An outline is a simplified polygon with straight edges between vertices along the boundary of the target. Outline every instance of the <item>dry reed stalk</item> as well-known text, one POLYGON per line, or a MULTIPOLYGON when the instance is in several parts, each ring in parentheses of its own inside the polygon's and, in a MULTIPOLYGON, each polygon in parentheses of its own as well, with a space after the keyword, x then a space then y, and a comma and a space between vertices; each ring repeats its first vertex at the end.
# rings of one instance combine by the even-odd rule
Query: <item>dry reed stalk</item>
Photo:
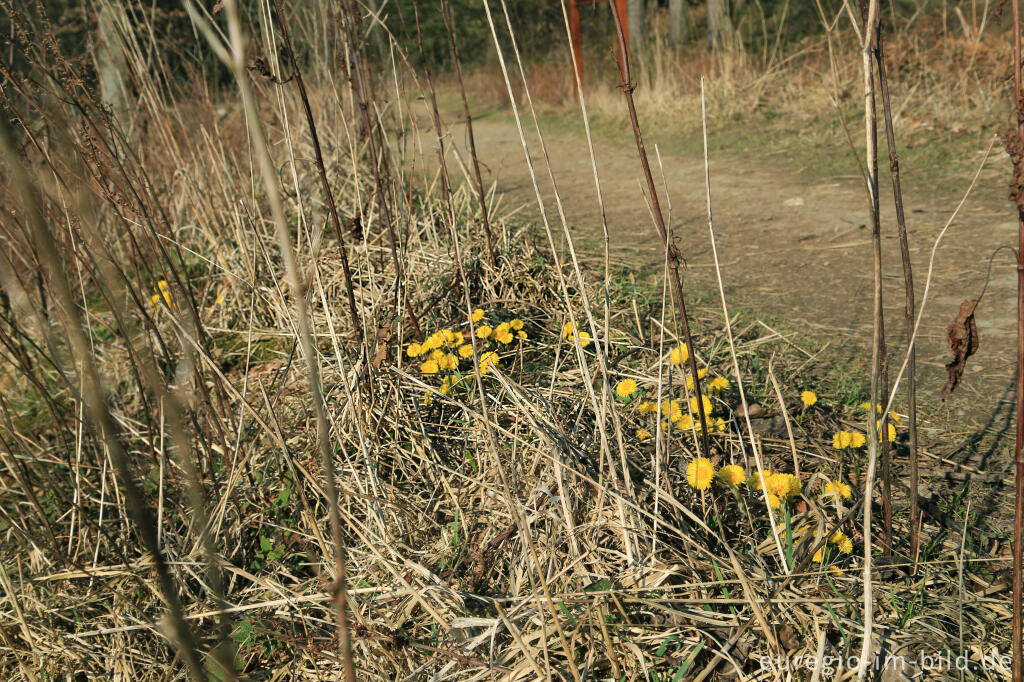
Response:
POLYGON ((323 159, 320 142, 300 66, 295 56, 287 26, 280 4, 280 0, 273 0, 283 41, 305 113, 317 169, 332 225, 338 242, 338 249, 345 285, 350 315, 356 342, 364 356, 367 351, 364 345, 364 338, 361 321, 354 297, 354 285, 348 259, 346 243, 333 192, 328 179, 323 159))
POLYGON ((866 0, 867 5, 861 5, 864 12, 862 54, 865 118, 866 148, 869 200, 872 223, 874 294, 872 361, 870 406, 867 427, 869 448, 867 473, 865 478, 862 528, 863 538, 863 638, 857 673, 858 682, 864 679, 870 666, 874 618, 874 605, 872 575, 872 504, 879 447, 880 434, 876 423, 879 412, 879 400, 882 378, 882 321, 883 317, 882 298, 881 247, 878 188, 877 135, 874 69, 873 62, 880 18, 878 0, 866 0))
POLYGON ((313 400, 317 427, 317 440, 326 487, 325 494, 329 512, 335 567, 332 589, 337 623, 339 628, 339 645, 346 681, 355 682, 355 670, 353 661, 347 611, 345 554, 330 434, 321 382, 318 355, 313 341, 308 306, 305 296, 306 289, 287 226, 275 168, 268 149, 255 100, 245 69, 245 40, 235 0, 224 0, 228 23, 229 41, 227 46, 222 45, 209 26, 193 9, 190 13, 204 31, 208 41, 225 64, 231 68, 241 93, 248 125, 260 167, 265 193, 270 204, 277 239, 289 286, 300 345, 306 358, 310 392, 313 400))
MULTIPOLYGON (((505 0, 501 0, 502 9, 516 62, 544 161, 563 233, 573 266, 573 271, 578 284, 584 312, 592 333, 597 336, 598 327, 595 321, 576 249, 568 227, 568 221, 550 160, 545 136, 542 131, 513 27, 505 0)), ((603 330, 605 335, 600 346, 601 352, 596 353, 599 373, 602 382, 601 403, 597 411, 599 431, 603 440, 607 440, 606 415, 610 415, 620 459, 623 485, 628 494, 632 494, 632 483, 627 471, 626 449, 622 432, 621 421, 617 412, 611 408, 615 403, 610 371, 608 365, 608 353, 611 345, 607 335, 609 327, 609 318, 607 288, 609 262, 607 248, 605 254, 605 278, 603 288, 605 317, 603 330)), ((627 543, 627 548, 631 551, 633 543, 627 543)), ((610 452, 610 447, 605 443, 605 449, 610 452)), ((596 162, 591 158, 592 169, 596 162)), ((595 172, 595 182, 599 182, 595 172)))
MULTIPOLYGON (((560 292, 574 330, 579 328, 576 319, 568 286, 558 253, 545 202, 539 186, 504 56, 494 23, 488 0, 484 0, 485 11, 499 61, 524 155, 549 247, 555 260, 555 271, 558 278, 560 292)), ((599 401, 594 390, 592 376, 578 334, 573 334, 573 345, 584 380, 584 386, 597 419, 602 455, 607 459, 610 472, 615 470, 605 426, 606 410, 602 407, 610 389, 610 379, 605 358, 602 352, 597 352, 598 365, 602 378, 602 401, 599 401)), ((570 255, 582 302, 582 308, 592 335, 598 337, 597 329, 586 292, 585 284, 551 170, 549 158, 534 110, 535 129, 538 133, 559 213, 562 229, 570 255)), ((612 417, 620 447, 620 475, 627 494, 631 494, 631 484, 616 413, 612 410, 612 417)), ((617 512, 620 518, 623 541, 627 556, 632 560, 635 542, 630 536, 631 525, 627 520, 624 507, 619 499, 617 512)), ((524 73, 520 69, 527 97, 529 92, 524 73)), ((518 62, 518 51, 513 40, 518 62)), ((604 344, 597 344, 600 349, 604 344)))
MULTIPOLYGON (((916 347, 913 341, 913 324, 916 306, 913 276, 906 225, 898 156, 897 152, 885 60, 883 32, 879 24, 876 59, 879 72, 879 90, 882 102, 895 210, 898 234, 900 245, 905 294, 905 321, 909 364, 907 368, 910 499, 909 521, 910 527, 910 556, 916 564, 920 543, 918 488, 919 477, 918 464, 917 399, 916 390, 916 347)), ((887 480, 889 475, 883 474, 887 480)))
POLYGON ((492 267, 497 267, 497 260, 491 226, 486 194, 483 183, 473 126, 473 121, 469 106, 463 79, 462 70, 454 35, 450 7, 447 0, 441 0, 441 12, 448 40, 458 88, 461 97, 467 130, 467 134, 477 194, 480 206, 481 216, 488 247, 488 252, 492 267))
MULTIPOLYGON (((1024 211, 1018 201, 1017 292, 1017 338, 1015 480, 1014 532, 1012 578, 1012 676, 1013 682, 1022 682, 1024 678, 1024 580, 1021 573, 1024 568, 1024 211)), ((1012 0, 1013 53, 1014 95, 1014 111, 1016 115, 1018 142, 1024 141, 1024 91, 1022 87, 1022 60, 1021 27, 1018 0, 1012 0)))
POLYGON ((339 19, 348 47, 348 70, 350 85, 358 112, 366 133, 366 142, 375 183, 375 191, 380 219, 386 228, 395 274, 395 308, 400 310, 404 302, 409 322, 417 336, 422 336, 418 319, 413 308, 402 296, 406 289, 404 268, 399 253, 399 245, 388 197, 389 185, 384 176, 382 167, 385 162, 386 149, 382 143, 379 148, 374 132, 377 128, 369 116, 370 91, 373 87, 373 79, 366 76, 360 56, 361 46, 358 36, 359 12, 354 0, 350 3, 340 2, 343 10, 339 12, 339 19))
POLYGON ((660 235, 669 265, 675 300, 680 316, 684 339, 689 353, 689 367, 693 378, 701 430, 702 456, 710 456, 710 445, 708 431, 708 423, 703 404, 703 396, 689 322, 681 281, 679 254, 668 233, 646 151, 638 119, 633 93, 635 86, 631 76, 629 55, 624 34, 623 21, 617 10, 614 2, 610 6, 615 24, 619 47, 619 66, 621 78, 620 87, 625 100, 649 194, 656 226, 660 235))

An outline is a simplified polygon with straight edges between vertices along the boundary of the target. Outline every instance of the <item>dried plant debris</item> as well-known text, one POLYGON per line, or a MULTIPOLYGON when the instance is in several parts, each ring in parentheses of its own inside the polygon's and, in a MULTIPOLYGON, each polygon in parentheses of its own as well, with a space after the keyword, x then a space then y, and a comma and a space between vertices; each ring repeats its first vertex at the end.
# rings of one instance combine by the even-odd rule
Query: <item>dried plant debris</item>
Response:
POLYGON ((968 358, 978 350, 980 340, 975 318, 975 310, 979 299, 969 299, 962 303, 956 318, 948 328, 948 336, 949 346, 953 356, 952 361, 946 364, 948 379, 942 391, 943 397, 948 397, 958 386, 963 375, 968 358))

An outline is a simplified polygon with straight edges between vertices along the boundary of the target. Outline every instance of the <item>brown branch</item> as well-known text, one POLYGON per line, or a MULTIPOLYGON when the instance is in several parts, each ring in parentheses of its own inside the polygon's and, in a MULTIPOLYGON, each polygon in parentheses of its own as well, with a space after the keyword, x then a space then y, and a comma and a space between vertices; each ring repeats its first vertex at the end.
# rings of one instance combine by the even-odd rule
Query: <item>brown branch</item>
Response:
POLYGON ((301 71, 295 57, 286 23, 278 0, 273 0, 285 48, 292 66, 292 77, 296 81, 310 131, 316 165, 325 197, 332 225, 337 236, 339 252, 353 327, 358 345, 363 349, 363 334, 361 321, 354 296, 354 287, 344 238, 335 200, 327 176, 315 123, 301 71))
POLYGON ((684 341, 688 351, 690 371, 694 381, 697 407, 701 428, 700 432, 703 456, 710 456, 710 446, 707 419, 703 403, 703 397, 696 359, 682 287, 680 272, 680 259, 675 245, 671 243, 643 140, 633 96, 634 85, 631 78, 630 63, 622 21, 615 3, 609 3, 612 13, 618 39, 620 52, 619 66, 621 78, 620 88, 625 98, 637 148, 651 201, 655 222, 665 250, 675 298, 681 319, 684 341))
MULTIPOLYGON (((909 358, 907 371, 909 450, 910 480, 910 555, 916 573, 917 558, 920 540, 918 493, 918 448, 916 382, 916 348, 913 337, 916 306, 912 267, 910 257, 900 176, 899 161, 896 149, 893 123, 887 77, 882 33, 880 28, 875 56, 878 63, 880 93, 882 101, 892 184, 905 287, 905 319, 909 358)), ((887 490, 891 482, 886 460, 883 464, 883 483, 887 490)), ((891 539, 891 525, 887 530, 891 539)), ((889 498, 887 491, 884 497, 889 498)))

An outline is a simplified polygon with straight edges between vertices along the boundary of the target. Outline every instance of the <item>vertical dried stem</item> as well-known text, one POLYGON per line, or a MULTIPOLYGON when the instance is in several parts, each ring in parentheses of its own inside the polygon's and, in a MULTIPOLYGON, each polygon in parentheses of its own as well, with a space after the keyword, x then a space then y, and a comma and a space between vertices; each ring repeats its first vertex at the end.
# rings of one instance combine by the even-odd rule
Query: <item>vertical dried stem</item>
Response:
POLYGON ((334 555, 335 573, 333 582, 334 604, 339 633, 339 649, 347 682, 356 682, 347 612, 346 564, 330 434, 321 382, 318 354, 313 339, 308 306, 305 295, 306 288, 287 226, 276 172, 263 131, 256 102, 244 67, 245 41, 235 0, 226 0, 225 7, 228 23, 229 44, 226 50, 209 26, 191 6, 187 6, 193 19, 203 32, 218 55, 232 70, 241 93, 253 145, 260 167, 265 194, 270 205, 275 231, 289 286, 299 343, 307 362, 308 379, 317 425, 317 439, 324 479, 334 555))
POLYGON ((459 58, 455 41, 450 9, 447 0, 442 0, 441 6, 443 19, 447 34, 458 86, 464 109, 470 153, 474 171, 474 177, 481 210, 481 216, 488 246, 491 267, 497 267, 497 262, 487 203, 487 198, 482 179, 479 160, 476 148, 472 119, 465 90, 459 58))
POLYGON ((624 18, 620 16, 615 3, 610 3, 618 39, 621 58, 619 62, 621 78, 620 88, 625 98, 632 127, 650 198, 655 221, 666 252, 674 292, 681 319, 684 341, 689 352, 689 368, 694 381, 695 394, 701 429, 700 435, 703 455, 710 456, 707 418, 704 408, 702 391, 683 293, 680 272, 680 265, 678 251, 670 239, 644 144, 633 97, 634 85, 631 78, 630 64, 623 24, 624 18))
MULTIPOLYGON (((1015 496, 1012 593, 1013 597, 1012 632, 1012 682, 1021 682, 1024 677, 1024 650, 1022 620, 1022 561, 1024 557, 1024 481, 1024 210, 1018 205, 1018 215, 1019 231, 1017 253, 1018 290, 1017 294, 1017 357, 1016 398, 1015 479, 1016 483, 1015 496)), ((1018 0, 1012 0, 1012 12, 1014 39, 1013 60, 1015 107, 1017 118, 1017 130, 1018 140, 1024 139, 1024 101, 1022 97, 1021 58, 1021 30, 1018 0)))
MULTIPOLYGON (((883 36, 879 30, 876 56, 878 64, 880 94, 882 101, 895 209, 905 287, 905 322, 909 357, 907 371, 909 451, 910 483, 910 553, 915 572, 920 540, 918 489, 918 444, 916 388, 916 347, 914 341, 914 322, 916 305, 912 266, 910 256, 900 176, 899 159, 897 154, 884 55, 883 36)), ((886 471, 883 475, 888 479, 886 471)))
POLYGON ((868 174, 869 201, 872 220, 872 237, 874 261, 874 294, 871 390, 868 424, 869 460, 864 489, 863 526, 863 546, 864 558, 863 577, 864 627, 860 663, 857 676, 858 682, 864 679, 869 667, 873 626, 872 555, 872 501, 879 447, 880 434, 876 425, 882 374, 882 340, 880 335, 882 316, 881 245, 879 212, 877 148, 877 124, 873 60, 879 19, 879 0, 866 0, 863 31, 862 58, 865 107, 866 155, 868 174))
POLYGON ((279 0, 273 0, 283 40, 298 89, 308 124, 317 168, 332 225, 336 234, 349 307, 357 343, 362 349, 363 335, 361 322, 354 295, 354 287, 346 249, 346 245, 333 193, 328 180, 322 155, 320 143, 300 67, 295 57, 289 33, 279 0))
MULTIPOLYGON (((369 100, 366 80, 360 57, 360 49, 355 28, 358 18, 356 2, 350 4, 342 2, 342 7, 348 6, 348 19, 344 17, 345 11, 341 13, 341 21, 349 47, 350 65, 348 69, 350 83, 359 113, 367 134, 367 147, 373 172, 379 213, 387 231, 396 278, 395 287, 396 305, 401 305, 404 285, 404 269, 398 252, 399 246, 390 209, 381 167, 383 160, 381 156, 385 151, 382 144, 379 150, 374 135, 374 125, 369 114, 369 100)), ((417 336, 422 336, 417 318, 412 306, 406 305, 408 318, 417 336)))

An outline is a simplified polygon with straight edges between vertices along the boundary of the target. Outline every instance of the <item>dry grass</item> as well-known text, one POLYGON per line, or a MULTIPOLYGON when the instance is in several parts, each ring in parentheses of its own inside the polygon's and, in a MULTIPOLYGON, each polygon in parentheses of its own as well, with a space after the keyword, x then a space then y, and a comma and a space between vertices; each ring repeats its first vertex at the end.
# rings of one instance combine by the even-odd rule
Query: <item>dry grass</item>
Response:
MULTIPOLYGON (((488 266, 471 182, 454 191, 454 233, 435 178, 416 172, 404 150, 436 144, 405 71, 378 79, 376 121, 388 144, 387 179, 405 282, 400 288, 374 196, 375 182, 351 92, 322 82, 312 96, 329 178, 343 216, 367 348, 359 348, 347 319, 346 292, 295 89, 254 78, 261 122, 278 173, 287 225, 304 283, 325 406, 347 564, 347 607, 358 679, 681 679, 706 672, 722 678, 781 679, 760 668, 760 656, 854 655, 861 632, 859 559, 830 543, 824 564, 811 557, 840 528, 859 546, 852 520, 861 504, 862 452, 831 447, 834 431, 865 429, 866 414, 830 395, 808 408, 798 398, 814 355, 754 319, 732 329, 747 394, 767 409, 747 434, 720 314, 700 308, 694 352, 702 366, 731 383, 713 393, 712 462, 754 469, 751 439, 774 472, 800 472, 801 492, 770 512, 760 491, 719 483, 698 491, 686 479, 700 440, 684 425, 689 397, 684 371, 670 360, 679 329, 661 281, 645 287, 610 286, 609 316, 584 301, 601 301, 607 275, 566 267, 569 255, 540 245, 538 228, 508 221, 492 197, 500 263, 488 266), (476 392, 470 360, 457 362, 448 388, 406 351, 441 330, 468 331, 465 293, 491 327, 519 318, 528 338, 477 344, 501 355, 476 392), (643 403, 680 400, 680 421, 658 420, 643 403), (850 483, 851 499, 819 497, 825 479, 850 483), (593 338, 585 347, 561 332, 572 319, 593 338), (643 394, 613 400, 612 388, 635 380, 643 394), (773 353, 781 401, 763 368, 773 353), (465 280, 458 273, 452 233, 459 239, 465 280)), ((292 296, 246 119, 232 87, 214 94, 197 84, 184 95, 158 86, 141 53, 131 54, 140 108, 109 117, 75 76, 75 65, 39 60, 40 35, 20 37, 35 70, 9 76, 3 107, 12 115, 18 151, 5 154, 3 182, 0 443, 0 669, 6 679, 293 679, 334 679, 342 667, 332 602, 335 553, 309 375, 304 373, 292 296), (104 405, 86 400, 87 365, 95 366, 104 405), (71 311, 53 297, 63 281, 75 297, 71 311), (70 342, 74 323, 88 335, 87 353, 70 342), (33 192, 17 191, 18 169, 25 167, 33 192), (49 268, 43 242, 51 244, 61 269, 49 268)), ((875 649, 915 656, 946 650, 1006 652, 1008 615, 1000 537, 958 529, 970 512, 933 509, 916 577, 902 540, 878 562, 875 649)))

